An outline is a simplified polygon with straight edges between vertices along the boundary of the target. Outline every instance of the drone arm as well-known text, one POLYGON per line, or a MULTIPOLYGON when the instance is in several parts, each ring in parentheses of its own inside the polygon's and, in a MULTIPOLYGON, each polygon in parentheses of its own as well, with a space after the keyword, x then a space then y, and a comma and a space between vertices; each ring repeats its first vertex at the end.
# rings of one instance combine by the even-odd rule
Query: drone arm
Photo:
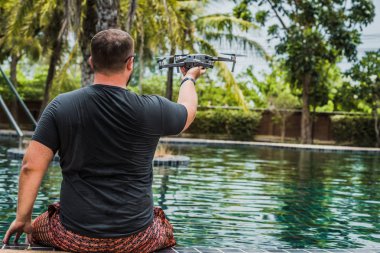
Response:
POLYGON ((159 65, 159 69, 165 68, 180 67, 181 67, 185 65, 182 61, 181 63, 175 63, 165 64, 159 65))
POLYGON ((217 61, 225 61, 234 62, 237 60, 231 59, 233 58, 219 57, 214 57, 216 58, 212 60, 217 61))

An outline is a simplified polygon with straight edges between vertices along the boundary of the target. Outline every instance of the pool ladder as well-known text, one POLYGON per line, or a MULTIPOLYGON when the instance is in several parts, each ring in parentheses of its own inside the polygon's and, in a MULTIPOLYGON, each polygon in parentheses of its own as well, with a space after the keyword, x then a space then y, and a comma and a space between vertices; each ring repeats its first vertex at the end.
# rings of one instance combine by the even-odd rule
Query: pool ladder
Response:
MULTIPOLYGON (((10 89, 15 96, 17 100, 21 105, 27 116, 33 125, 33 128, 35 128, 37 124, 37 123, 33 116, 27 107, 22 99, 14 86, 7 76, 5 74, 1 67, 0 68, 0 72, 2 76, 8 85, 10 89)), ((19 147, 21 150, 22 146, 22 143, 24 135, 21 129, 13 116, 10 111, 8 107, 0 94, 0 105, 1 107, 4 111, 13 128, 14 128, 18 136, 19 142, 19 147)))

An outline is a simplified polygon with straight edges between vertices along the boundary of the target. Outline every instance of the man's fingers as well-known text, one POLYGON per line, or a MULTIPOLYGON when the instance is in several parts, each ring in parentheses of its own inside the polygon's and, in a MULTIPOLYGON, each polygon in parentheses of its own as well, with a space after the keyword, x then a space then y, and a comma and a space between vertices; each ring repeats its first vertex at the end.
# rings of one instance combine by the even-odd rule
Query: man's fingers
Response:
POLYGON ((18 241, 22 234, 22 232, 17 232, 14 239, 14 244, 18 244, 18 241))
POLYGON ((3 244, 9 244, 9 240, 13 233, 12 229, 10 229, 12 228, 8 229, 3 239, 3 244))
POLYGON ((28 244, 34 244, 34 240, 32 236, 32 233, 27 234, 27 238, 26 236, 28 244))

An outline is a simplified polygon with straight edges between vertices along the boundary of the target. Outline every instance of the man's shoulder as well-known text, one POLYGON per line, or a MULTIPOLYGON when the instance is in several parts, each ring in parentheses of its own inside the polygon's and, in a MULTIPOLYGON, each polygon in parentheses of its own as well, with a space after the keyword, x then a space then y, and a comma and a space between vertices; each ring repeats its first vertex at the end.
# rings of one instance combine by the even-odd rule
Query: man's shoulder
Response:
POLYGON ((58 96, 54 98, 55 101, 60 102, 70 100, 76 97, 78 97, 85 96, 83 95, 87 93, 85 91, 89 88, 87 87, 82 87, 68 92, 67 92, 59 94, 58 96))
POLYGON ((74 96, 83 95, 83 93, 91 87, 87 86, 86 87, 82 87, 68 92, 62 93, 58 96, 63 97, 67 97, 74 96))
POLYGON ((154 94, 150 94, 152 95, 138 95, 140 98, 141 99, 148 102, 153 103, 160 103, 164 102, 169 101, 168 99, 162 96, 154 94))

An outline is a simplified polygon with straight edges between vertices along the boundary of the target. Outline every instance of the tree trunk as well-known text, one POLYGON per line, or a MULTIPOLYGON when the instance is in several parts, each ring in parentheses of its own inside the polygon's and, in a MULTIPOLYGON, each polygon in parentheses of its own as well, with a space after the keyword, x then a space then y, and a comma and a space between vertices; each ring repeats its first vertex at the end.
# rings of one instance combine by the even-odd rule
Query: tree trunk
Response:
POLYGON ((144 58, 143 60, 144 54, 144 33, 142 30, 141 35, 140 45, 139 52, 139 59, 138 57, 139 63, 139 75, 138 82, 139 90, 139 94, 142 95, 143 93, 142 81, 144 72, 144 58))
POLYGON ((286 120, 287 120, 286 116, 283 115, 281 121, 282 121, 281 130, 281 142, 283 143, 285 142, 286 128, 286 120))
MULTIPOLYGON (((173 94, 173 74, 174 68, 168 68, 167 76, 166 91, 166 95, 165 95, 167 99, 172 100, 173 94)), ((170 55, 174 55, 176 50, 175 48, 176 47, 172 45, 170 52, 170 55)), ((169 63, 173 63, 174 62, 174 58, 171 58, 169 61, 169 63)))
POLYGON ((375 110, 373 114, 374 114, 375 127, 376 141, 376 147, 380 147, 380 128, 378 116, 377 110, 375 110))
POLYGON ((380 127, 378 113, 378 109, 380 106, 379 104, 380 102, 377 95, 375 94, 373 94, 374 100, 374 106, 372 110, 373 110, 375 132, 376 138, 376 147, 380 147, 380 127))
POLYGON ((137 0, 131 0, 130 3, 129 9, 128 12, 128 16, 126 28, 127 32, 130 32, 132 28, 133 24, 133 21, 136 9, 137 4, 137 0))
POLYGON ((63 46, 63 36, 60 37, 62 38, 57 38, 54 42, 53 44, 52 53, 50 57, 50 61, 49 65, 48 74, 45 83, 44 95, 40 110, 39 117, 40 117, 42 113, 49 101, 50 97, 50 93, 56 71, 56 67, 60 59, 63 46))
POLYGON ((88 65, 88 60, 90 56, 90 43, 92 38, 96 33, 96 24, 98 19, 97 15, 96 4, 96 0, 87 0, 85 15, 82 28, 83 32, 81 34, 79 43, 81 48, 82 56, 83 60, 81 64, 81 83, 82 87, 87 86, 91 84, 93 79, 93 72, 89 64, 88 65))
MULTIPOLYGON (((17 77, 17 66, 20 59, 20 57, 14 54, 11 55, 10 74, 10 80, 16 89, 17 89, 18 84, 17 77)), ((17 99, 15 95, 12 96, 11 107, 11 112, 16 121, 18 120, 18 104, 17 99)))
POLYGON ((83 61, 81 65, 81 82, 82 86, 87 86, 91 84, 93 79, 93 72, 88 62, 90 55, 90 43, 92 38, 97 32, 111 28, 118 28, 119 1, 120 0, 87 0, 87 7, 83 24, 83 32, 80 37, 80 44, 82 53, 83 61))
POLYGON ((309 97, 309 93, 311 78, 311 74, 307 72, 304 76, 302 81, 303 83, 302 97, 303 103, 302 109, 301 128, 301 143, 304 144, 311 144, 311 126, 310 117, 309 104, 310 106, 309 97))
POLYGON ((97 12, 98 19, 97 21, 96 28, 96 32, 100 32, 100 31, 112 28, 118 28, 118 21, 119 9, 120 3, 119 5, 120 0, 96 0, 97 12))

